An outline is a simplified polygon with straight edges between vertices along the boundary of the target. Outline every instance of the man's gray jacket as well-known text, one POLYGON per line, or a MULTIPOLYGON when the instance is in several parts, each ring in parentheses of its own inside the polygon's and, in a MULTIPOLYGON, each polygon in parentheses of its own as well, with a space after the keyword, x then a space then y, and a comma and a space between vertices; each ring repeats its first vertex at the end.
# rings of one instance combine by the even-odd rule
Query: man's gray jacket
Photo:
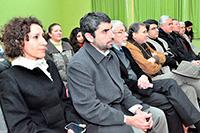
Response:
POLYGON ((68 84, 70 94, 75 108, 78 113, 93 126, 88 129, 87 128, 88 132, 103 133, 129 133, 133 132, 130 126, 124 124, 124 114, 130 115, 130 112, 127 110, 134 105, 138 104, 142 104, 145 109, 149 106, 143 104, 133 96, 127 87, 124 83, 123 79, 121 79, 120 73, 119 62, 115 54, 111 50, 108 56, 103 55, 90 44, 86 43, 72 58, 69 64, 68 69, 68 84))

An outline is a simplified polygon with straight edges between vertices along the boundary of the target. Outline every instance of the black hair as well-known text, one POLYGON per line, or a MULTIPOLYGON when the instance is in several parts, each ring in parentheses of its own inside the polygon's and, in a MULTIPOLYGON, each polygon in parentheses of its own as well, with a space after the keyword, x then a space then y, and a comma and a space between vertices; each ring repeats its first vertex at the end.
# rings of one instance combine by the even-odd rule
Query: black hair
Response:
POLYGON ((185 27, 188 27, 193 25, 191 21, 185 21, 184 24, 185 22, 185 27))
POLYGON ((84 36, 85 33, 90 33, 94 38, 95 36, 95 32, 100 24, 101 22, 110 23, 111 21, 111 20, 108 15, 104 14, 106 13, 98 12, 90 12, 80 19, 80 27, 84 36))
POLYGON ((194 35, 194 34, 192 27, 190 31, 188 31, 187 28, 188 27, 193 25, 191 21, 187 21, 183 22, 185 23, 185 34, 189 37, 191 42, 192 42, 194 35))
POLYGON ((46 33, 44 37, 46 41, 47 40, 48 41, 51 37, 50 38, 49 33, 51 33, 54 26, 59 25, 57 26, 62 26, 58 23, 53 23, 49 25, 48 29, 48 33, 46 33))
POLYGON ((150 25, 153 24, 157 25, 158 27, 158 21, 157 21, 153 19, 149 19, 143 22, 146 26, 147 31, 149 31, 150 25))
MULTIPOLYGON (((80 28, 78 27, 74 28, 71 32, 70 37, 70 42, 73 48, 74 52, 77 52, 80 48, 79 44, 77 43, 79 43, 77 39, 77 34, 80 32, 83 34, 80 28)), ((84 41, 85 39, 83 35, 84 41)))
POLYGON ((140 27, 141 26, 145 26, 145 24, 138 22, 131 24, 128 30, 128 41, 132 42, 131 41, 133 40, 132 35, 132 33, 137 33, 139 31, 140 27))

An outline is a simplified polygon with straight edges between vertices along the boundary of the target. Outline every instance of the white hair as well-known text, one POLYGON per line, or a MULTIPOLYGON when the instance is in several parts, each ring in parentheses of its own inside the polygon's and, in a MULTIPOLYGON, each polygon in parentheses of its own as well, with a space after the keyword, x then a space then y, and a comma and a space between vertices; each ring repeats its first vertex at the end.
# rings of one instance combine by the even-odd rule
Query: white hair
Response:
POLYGON ((119 20, 113 20, 111 21, 112 27, 112 31, 114 31, 116 27, 120 26, 124 26, 123 22, 119 20))
POLYGON ((165 24, 168 19, 170 19, 172 18, 166 15, 162 15, 160 18, 159 23, 159 25, 165 24))
POLYGON ((185 23, 183 22, 179 22, 180 26, 185 26, 185 23))

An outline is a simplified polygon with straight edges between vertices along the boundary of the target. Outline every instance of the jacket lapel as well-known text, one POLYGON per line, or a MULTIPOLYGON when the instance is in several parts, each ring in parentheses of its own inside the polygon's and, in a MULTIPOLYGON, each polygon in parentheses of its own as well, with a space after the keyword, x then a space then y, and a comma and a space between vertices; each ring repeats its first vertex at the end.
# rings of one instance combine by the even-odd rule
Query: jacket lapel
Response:
POLYGON ((128 78, 128 72, 125 66, 120 59, 116 52, 114 48, 111 48, 111 49, 115 54, 118 58, 119 60, 120 65, 121 77, 125 77, 128 78))
POLYGON ((85 43, 83 47, 86 51, 91 57, 98 65, 104 65, 104 67, 106 70, 108 74, 115 84, 122 90, 123 86, 120 83, 122 82, 119 80, 122 80, 120 76, 120 69, 118 68, 119 66, 117 58, 115 54, 111 51, 110 51, 109 55, 105 56, 99 52, 99 51, 95 49, 96 48, 90 45, 92 44, 85 43))
POLYGON ((107 61, 107 63, 105 67, 106 68, 109 75, 115 84, 122 90, 123 87, 122 84, 118 84, 121 83, 121 79, 122 81, 120 74, 120 69, 118 68, 119 66, 117 62, 116 63, 117 59, 116 61, 117 58, 112 51, 110 53, 111 57, 108 57, 109 61, 107 61), (115 57, 116 57, 116 59, 111 59, 115 57))

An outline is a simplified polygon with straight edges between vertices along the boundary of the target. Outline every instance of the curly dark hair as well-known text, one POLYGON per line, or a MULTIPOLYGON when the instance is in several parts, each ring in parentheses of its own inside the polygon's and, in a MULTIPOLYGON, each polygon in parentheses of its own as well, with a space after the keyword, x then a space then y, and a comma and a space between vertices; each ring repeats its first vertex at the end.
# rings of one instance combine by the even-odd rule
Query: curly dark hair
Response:
POLYGON ((6 24, 1 32, 2 32, 2 39, 5 50, 5 55, 12 59, 13 59, 19 56, 23 56, 24 39, 28 41, 29 39, 28 33, 30 32, 30 28, 31 24, 36 24, 42 27, 42 25, 38 19, 34 17, 16 17, 12 19, 6 24))

